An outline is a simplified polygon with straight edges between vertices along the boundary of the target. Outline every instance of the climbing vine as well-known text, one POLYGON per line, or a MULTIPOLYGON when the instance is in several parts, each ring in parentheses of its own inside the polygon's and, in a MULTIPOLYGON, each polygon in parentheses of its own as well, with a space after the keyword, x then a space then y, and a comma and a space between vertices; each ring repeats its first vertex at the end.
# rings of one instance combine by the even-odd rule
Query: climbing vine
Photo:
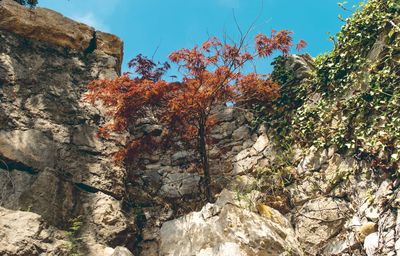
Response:
POLYGON ((352 17, 348 18, 340 33, 333 39, 335 46, 331 52, 318 56, 315 60, 316 69, 311 73, 311 78, 298 81, 287 70, 285 57, 280 57, 274 62, 275 70, 272 75, 273 80, 283 85, 280 98, 276 100, 275 111, 261 115, 260 118, 276 131, 278 139, 293 143, 293 142, 321 147, 336 146, 339 151, 361 157, 370 159, 377 168, 390 169, 398 169, 400 160, 400 70, 399 66, 400 56, 400 30, 399 25, 400 0, 372 0, 366 4, 362 3, 354 10, 352 17))

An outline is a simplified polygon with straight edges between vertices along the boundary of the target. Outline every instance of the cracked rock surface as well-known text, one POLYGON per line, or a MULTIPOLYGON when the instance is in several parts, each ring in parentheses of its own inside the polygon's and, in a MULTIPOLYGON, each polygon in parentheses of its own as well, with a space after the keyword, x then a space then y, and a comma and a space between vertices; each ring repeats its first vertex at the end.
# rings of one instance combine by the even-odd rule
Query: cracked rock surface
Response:
MULTIPOLYGON (((101 107, 94 107, 83 100, 87 84, 94 79, 117 77, 119 71, 122 54, 122 41, 114 36, 99 32, 88 26, 72 21, 53 11, 40 8, 32 10, 23 7, 10 0, 1 0, 0 5, 0 185, 0 206, 9 209, 1 218, 3 228, 7 218, 21 218, 32 224, 32 234, 28 234, 31 228, 14 237, 19 241, 9 243, 6 249, 9 255, 58 255, 58 246, 47 245, 47 239, 33 229, 41 230, 44 224, 55 230, 68 230, 72 219, 82 215, 82 227, 80 231, 84 246, 83 250, 89 255, 100 255, 107 246, 126 245, 126 232, 135 232, 134 220, 129 220, 122 210, 121 200, 125 191, 123 182, 126 171, 112 162, 110 155, 116 148, 117 140, 102 140, 97 137, 96 131, 104 120, 101 107), (95 33, 97 40, 90 53, 86 50, 95 33), (30 244, 25 254, 12 253, 23 250, 25 241, 30 244), (27 213, 18 210, 32 212, 27 213)), ((14 228, 6 229, 1 228, 2 236, 12 238, 14 228)), ((11 227, 19 223, 10 223, 11 227)))

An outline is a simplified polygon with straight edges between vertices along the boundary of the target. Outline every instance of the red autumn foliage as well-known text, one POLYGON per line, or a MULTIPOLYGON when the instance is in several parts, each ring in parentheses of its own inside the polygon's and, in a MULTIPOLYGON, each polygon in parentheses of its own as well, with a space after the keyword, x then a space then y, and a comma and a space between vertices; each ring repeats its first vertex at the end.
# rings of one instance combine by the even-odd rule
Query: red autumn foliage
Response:
POLYGON ((299 52, 300 51, 306 47, 307 47, 307 43, 303 40, 301 40, 296 44, 296 48, 299 52))
MULTIPOLYGON (((169 60, 177 65, 182 74, 181 82, 168 82, 161 78, 170 67, 168 63, 156 63, 149 59, 139 55, 128 64, 134 69, 135 75, 125 74, 115 79, 94 81, 90 83, 87 99, 94 102, 98 100, 102 102, 112 120, 99 131, 101 135, 106 136, 111 132, 119 133, 124 132, 134 126, 137 119, 142 118, 151 113, 154 117, 164 128, 159 136, 146 135, 138 139, 133 139, 126 148, 116 154, 116 160, 128 162, 135 158, 139 153, 153 150, 161 146, 170 146, 172 142, 183 141, 191 147, 197 150, 204 175, 204 186, 208 202, 211 198, 209 165, 207 155, 207 144, 213 143, 208 139, 209 132, 216 123, 211 117, 212 110, 216 107, 227 103, 238 104, 268 103, 279 96, 279 86, 264 76, 254 73, 243 75, 245 64, 256 58, 263 58, 271 56, 277 50, 286 55, 293 46, 292 33, 285 30, 272 32, 271 37, 261 34, 256 36, 255 52, 251 53, 245 49, 244 40, 237 44, 230 44, 213 37, 202 44, 191 49, 181 49, 170 54, 169 60)), ((305 46, 305 42, 301 41, 296 48, 300 49, 305 46)))

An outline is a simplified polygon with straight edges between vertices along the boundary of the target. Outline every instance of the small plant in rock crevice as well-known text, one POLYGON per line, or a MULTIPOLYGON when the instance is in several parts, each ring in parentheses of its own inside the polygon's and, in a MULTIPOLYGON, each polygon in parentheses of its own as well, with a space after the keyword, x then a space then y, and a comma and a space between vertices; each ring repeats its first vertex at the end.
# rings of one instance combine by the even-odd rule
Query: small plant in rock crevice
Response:
POLYGON ((70 226, 66 232, 65 231, 66 236, 68 239, 68 244, 66 244, 66 248, 70 254, 67 255, 72 256, 82 256, 82 255, 79 251, 79 245, 81 241, 81 239, 79 236, 81 231, 82 225, 82 215, 77 217, 70 220, 70 226))
POLYGON ((280 151, 280 153, 276 155, 270 166, 266 167, 258 168, 254 171, 253 170, 253 175, 256 179, 256 186, 258 191, 262 191, 265 196, 265 201, 268 202, 268 205, 278 210, 282 213, 286 213, 290 211, 291 207, 290 202, 290 196, 287 187, 294 183, 298 178, 294 167, 293 156, 293 150, 290 145, 286 145, 284 150, 280 151))

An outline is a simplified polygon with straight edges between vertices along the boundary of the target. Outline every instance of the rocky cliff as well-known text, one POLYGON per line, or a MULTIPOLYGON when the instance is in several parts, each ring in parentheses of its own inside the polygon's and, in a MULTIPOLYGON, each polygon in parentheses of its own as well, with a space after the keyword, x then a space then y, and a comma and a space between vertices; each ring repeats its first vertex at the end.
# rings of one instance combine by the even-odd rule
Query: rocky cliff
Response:
MULTIPOLYGON (((395 158, 398 146, 397 127, 392 121, 399 117, 398 100, 399 51, 398 8, 393 0, 373 1, 348 21, 332 53, 314 59, 307 55, 295 55, 276 60, 272 77, 283 85, 282 96, 276 103, 276 110, 254 109, 247 111, 231 107, 220 107, 213 113, 218 124, 211 135, 217 142, 209 151, 215 203, 206 204, 201 191, 202 178, 187 160, 195 157, 193 152, 177 150, 158 151, 140 158, 130 165, 122 167, 113 163, 111 154, 125 143, 123 135, 100 140, 95 134, 105 120, 102 105, 93 106, 83 100, 88 82, 95 79, 111 79, 119 75, 123 51, 120 39, 64 17, 48 9, 27 9, 10 0, 0 0, 0 255, 177 255, 181 256, 196 255, 242 256, 265 255, 395 255, 400 253, 400 231, 398 166, 395 158), (393 135, 384 149, 373 151, 369 148, 379 130, 393 135), (360 136, 367 132, 372 140, 363 140, 360 136), (371 112, 377 105, 379 112, 371 112), (377 84, 388 85, 377 89, 377 84)), ((157 135, 161 128, 155 120, 150 116, 138 121, 130 136, 157 135)))
POLYGON ((27 255, 52 254, 64 255, 58 251, 68 250, 72 242, 61 230, 68 230, 71 226, 71 220, 78 218, 81 223, 79 233, 84 239, 87 246, 83 251, 93 251, 92 255, 98 255, 97 250, 104 250, 106 245, 113 247, 127 242, 127 233, 133 231, 135 227, 131 221, 127 219, 121 208, 121 200, 123 196, 125 171, 110 160, 109 153, 115 150, 117 141, 100 141, 95 134, 102 119, 102 110, 85 103, 82 99, 87 83, 93 79, 104 78, 113 78, 119 74, 122 52, 122 42, 115 36, 96 31, 92 28, 68 19, 50 10, 37 8, 33 10, 25 8, 12 1, 2 0, 0 4, 0 180, 1 193, 0 198, 2 221, 0 255, 27 255), (48 225, 52 227, 58 235, 53 237, 48 225))

